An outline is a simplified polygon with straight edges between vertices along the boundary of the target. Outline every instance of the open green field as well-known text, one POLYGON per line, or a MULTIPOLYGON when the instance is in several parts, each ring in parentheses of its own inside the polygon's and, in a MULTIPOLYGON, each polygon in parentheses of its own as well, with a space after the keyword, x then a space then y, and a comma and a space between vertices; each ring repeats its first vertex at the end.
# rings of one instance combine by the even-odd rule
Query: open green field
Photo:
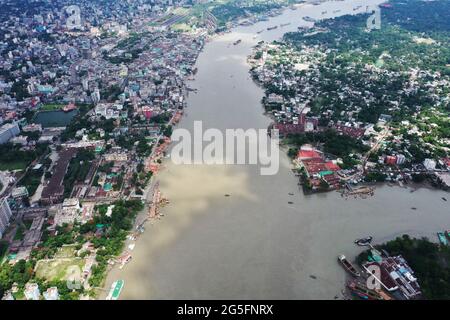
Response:
POLYGON ((78 279, 81 275, 81 272, 85 264, 85 259, 80 258, 75 256, 75 250, 76 250, 74 245, 69 245, 67 246, 62 246, 55 255, 55 259, 45 260, 41 260, 36 263, 35 271, 38 278, 46 279, 51 281, 54 280, 80 280, 78 279))
POLYGON ((10 162, 0 162, 0 171, 4 171, 9 170, 9 171, 18 170, 25 170, 28 165, 29 164, 25 161, 17 160, 18 161, 10 162))
POLYGON ((64 258, 60 259, 41 260, 36 263, 35 272, 36 270, 36 277, 44 279, 51 281, 56 280, 80 280, 79 278, 81 275, 82 270, 85 264, 85 260, 80 258, 64 258))
POLYGON ((65 106, 61 104, 44 104, 41 108, 42 111, 54 111, 59 110, 63 107, 65 106))

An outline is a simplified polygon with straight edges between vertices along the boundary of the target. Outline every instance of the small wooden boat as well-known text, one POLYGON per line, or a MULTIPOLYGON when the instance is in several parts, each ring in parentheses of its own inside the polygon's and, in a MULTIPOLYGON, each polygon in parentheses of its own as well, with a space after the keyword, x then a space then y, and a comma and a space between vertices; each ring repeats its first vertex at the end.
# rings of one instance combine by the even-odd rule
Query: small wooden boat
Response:
POLYGON ((342 254, 338 256, 338 260, 343 266, 345 270, 353 276, 355 277, 359 277, 360 275, 360 274, 353 265, 353 264, 349 262, 347 258, 342 254))
POLYGON ((360 246, 366 246, 371 243, 372 239, 373 239, 372 236, 369 236, 365 238, 357 239, 355 240, 354 243, 360 246))
POLYGON ((366 300, 385 300, 384 297, 374 290, 369 289, 364 285, 355 281, 351 281, 347 283, 347 286, 352 293, 352 294, 361 299, 366 300))

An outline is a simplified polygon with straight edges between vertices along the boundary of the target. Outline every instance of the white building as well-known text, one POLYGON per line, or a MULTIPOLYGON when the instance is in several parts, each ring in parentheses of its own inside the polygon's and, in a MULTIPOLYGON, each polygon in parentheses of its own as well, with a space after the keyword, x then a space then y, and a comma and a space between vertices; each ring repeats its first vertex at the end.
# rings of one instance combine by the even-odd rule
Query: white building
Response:
POLYGON ((20 186, 22 187, 17 187, 12 190, 11 196, 16 199, 17 198, 28 197, 28 191, 26 187, 24 186, 20 186))
POLYGON ((6 198, 4 198, 0 200, 0 238, 2 238, 4 232, 8 226, 12 213, 10 207, 6 198))
POLYGON ((54 219, 55 225, 61 226, 65 223, 70 224, 75 222, 75 221, 80 219, 81 207, 78 198, 68 198, 63 201, 61 208, 56 209, 56 213, 54 219))
POLYGON ((434 170, 436 166, 436 161, 432 159, 427 159, 429 158, 425 159, 423 163, 424 167, 428 170, 434 170))
POLYGON ((25 286, 25 288, 24 293, 27 300, 40 300, 40 295, 39 286, 35 283, 27 283, 25 286))
POLYGON ((398 154, 396 158, 396 161, 397 165, 400 165, 405 163, 406 159, 406 157, 404 155, 400 154, 398 154))
POLYGON ((17 123, 7 123, 0 128, 0 144, 2 144, 6 143, 12 138, 16 136, 21 132, 17 123))
POLYGON ((46 292, 43 293, 45 300, 59 300, 59 295, 57 287, 49 287, 46 292))

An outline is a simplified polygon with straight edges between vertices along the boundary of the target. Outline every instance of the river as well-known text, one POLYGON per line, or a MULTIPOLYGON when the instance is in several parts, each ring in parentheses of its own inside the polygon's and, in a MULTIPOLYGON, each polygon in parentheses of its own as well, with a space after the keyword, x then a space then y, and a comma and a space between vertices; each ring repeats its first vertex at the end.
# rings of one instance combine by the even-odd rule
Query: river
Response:
MULTIPOLYGON (((305 196, 299 189, 296 177, 291 173, 289 159, 282 153, 279 174, 272 176, 261 176, 257 166, 230 165, 226 166, 190 165, 175 165, 167 159, 158 177, 163 195, 170 199, 170 204, 162 210, 165 217, 151 225, 147 224, 146 231, 137 241, 132 260, 123 270, 113 269, 107 278, 107 289, 113 280, 124 279, 125 284, 121 299, 333 299, 340 296, 346 279, 345 271, 337 264, 337 255, 343 253, 352 258, 362 250, 352 243, 358 237, 372 235, 375 242, 384 242, 404 233, 435 238, 435 232, 448 227, 450 214, 448 203, 440 199, 448 193, 423 188, 413 192, 406 188, 382 186, 376 188, 375 196, 367 199, 344 199, 336 192, 305 196)), ((306 5, 295 10, 286 9, 282 15, 247 27, 240 27, 207 43, 197 62, 198 72, 195 80, 188 85, 199 90, 189 96, 186 114, 179 126, 192 131, 194 120, 203 120, 203 127, 226 128, 266 128, 270 121, 264 114, 260 102, 264 92, 250 78, 246 59, 254 45, 261 40, 270 41, 280 38, 284 32, 296 30, 299 25, 306 25, 301 16, 320 17, 324 10, 328 18, 336 10, 342 10, 337 14, 354 13, 353 8, 360 4, 365 9, 366 1, 327 2, 318 6, 306 5), (267 27, 288 22, 292 25, 266 32, 267 27), (239 45, 231 45, 238 39, 243 39, 239 45), (255 38, 256 31, 266 30, 255 38)))

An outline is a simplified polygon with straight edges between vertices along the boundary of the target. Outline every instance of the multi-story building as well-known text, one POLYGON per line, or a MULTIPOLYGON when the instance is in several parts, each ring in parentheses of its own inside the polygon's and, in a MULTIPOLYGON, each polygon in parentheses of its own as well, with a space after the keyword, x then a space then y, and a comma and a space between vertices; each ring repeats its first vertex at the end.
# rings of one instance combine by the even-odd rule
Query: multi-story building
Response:
POLYGON ((24 293, 27 300, 40 300, 40 292, 38 284, 34 283, 27 283, 25 286, 25 288, 24 293))
POLYGON ((0 239, 3 235, 3 234, 8 226, 12 213, 10 207, 8 203, 7 198, 4 198, 0 199, 0 239))
POLYGON ((57 287, 49 287, 46 292, 43 293, 45 300, 59 300, 59 295, 57 287))
POLYGON ((436 161, 432 159, 426 158, 428 159, 425 159, 423 163, 424 167, 428 170, 434 170, 436 167, 436 161))
POLYGON ((6 143, 12 138, 16 136, 21 132, 17 123, 7 123, 0 128, 0 144, 2 144, 6 143))

